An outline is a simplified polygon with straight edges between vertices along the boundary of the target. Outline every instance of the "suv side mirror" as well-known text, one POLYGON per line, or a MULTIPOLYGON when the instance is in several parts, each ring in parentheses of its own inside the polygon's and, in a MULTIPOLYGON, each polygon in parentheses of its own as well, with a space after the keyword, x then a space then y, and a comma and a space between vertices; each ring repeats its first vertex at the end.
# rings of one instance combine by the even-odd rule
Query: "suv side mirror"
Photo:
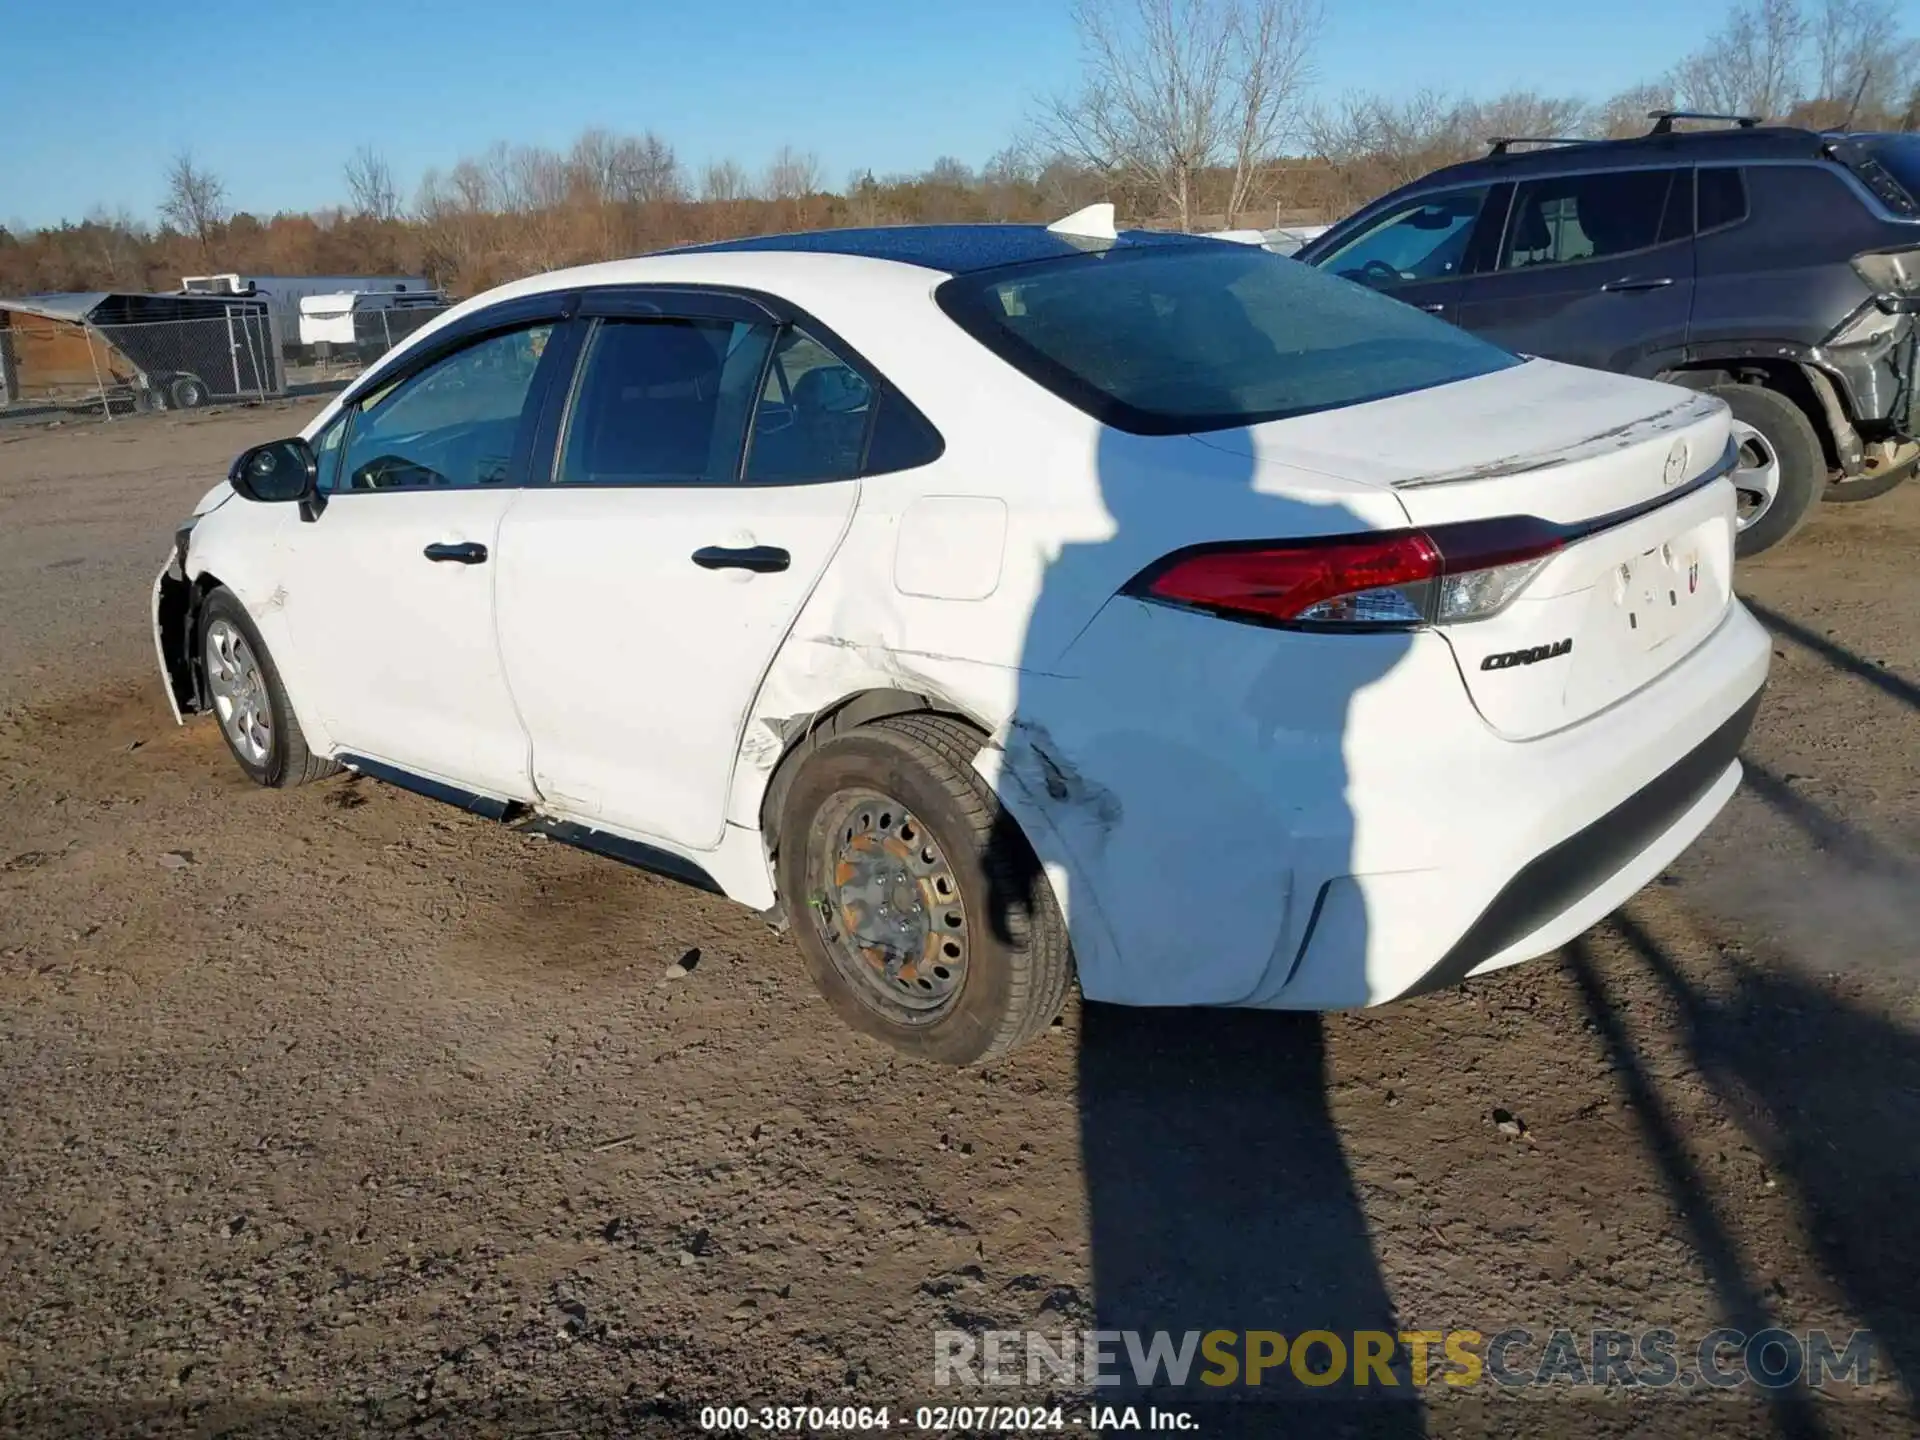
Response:
POLYGON ((228 479, 235 492, 249 500, 266 503, 313 500, 317 491, 317 459, 309 443, 301 438, 295 437, 255 446, 243 452, 230 467, 228 479))

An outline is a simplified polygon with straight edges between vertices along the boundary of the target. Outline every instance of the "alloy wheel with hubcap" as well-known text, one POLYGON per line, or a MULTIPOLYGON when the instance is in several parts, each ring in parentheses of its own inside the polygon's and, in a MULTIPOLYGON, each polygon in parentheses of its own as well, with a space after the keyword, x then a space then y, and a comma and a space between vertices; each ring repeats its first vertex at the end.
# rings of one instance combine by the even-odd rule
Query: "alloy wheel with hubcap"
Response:
POLYGON ((207 627, 205 647, 206 672, 215 713, 235 751, 260 769, 266 768, 271 758, 274 738, 271 706, 264 674, 245 635, 228 619, 217 618, 207 627))
POLYGON ((1760 521, 1772 507, 1779 493, 1781 467, 1779 457, 1767 437, 1753 426, 1736 420, 1731 428, 1737 449, 1737 457, 1731 477, 1737 495, 1736 531, 1744 532, 1760 521))

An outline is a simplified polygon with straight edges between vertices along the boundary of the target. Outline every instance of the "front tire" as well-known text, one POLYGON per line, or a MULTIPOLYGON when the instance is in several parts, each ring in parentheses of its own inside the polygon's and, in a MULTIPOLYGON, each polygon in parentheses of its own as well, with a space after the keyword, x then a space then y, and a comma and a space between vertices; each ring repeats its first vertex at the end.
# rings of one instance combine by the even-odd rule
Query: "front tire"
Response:
POLYGON ((844 1022, 910 1056, 953 1066, 995 1060, 1045 1029, 1060 1011, 1072 973, 1071 943, 1050 886, 1028 843, 971 764, 983 741, 975 731, 951 717, 917 713, 893 717, 838 735, 807 758, 788 792, 780 817, 777 867, 780 894, 814 983, 844 1022))
POLYGON ((1742 559, 1757 555, 1789 539, 1805 521, 1828 482, 1828 469, 1818 436, 1804 412, 1786 396, 1758 385, 1736 383, 1712 387, 1709 392, 1723 399, 1731 408, 1739 454, 1733 478, 1741 497, 1735 553, 1742 559))
POLYGON ((188 410, 200 408, 207 404, 209 397, 206 385, 197 377, 192 375, 178 375, 171 381, 169 392, 173 409, 188 410))
POLYGON ((200 611, 199 649, 211 708, 232 756, 251 780, 265 787, 287 788, 331 775, 340 766, 311 752, 294 715, 276 665, 246 610, 231 591, 221 586, 209 594, 200 611))

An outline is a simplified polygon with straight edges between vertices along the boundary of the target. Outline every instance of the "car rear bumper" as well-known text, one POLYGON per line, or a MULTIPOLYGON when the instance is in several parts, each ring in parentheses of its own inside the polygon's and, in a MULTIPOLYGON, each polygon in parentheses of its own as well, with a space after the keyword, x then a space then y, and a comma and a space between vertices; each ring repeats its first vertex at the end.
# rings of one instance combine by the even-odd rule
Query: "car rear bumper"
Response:
POLYGON ((1067 875, 1067 910, 1088 998, 1134 1004, 1206 1004, 1298 1009, 1358 1008, 1424 992, 1551 950, 1610 913, 1669 864, 1704 829, 1739 784, 1737 752, 1756 711, 1772 654, 1765 631, 1736 600, 1712 633, 1655 680, 1600 713, 1554 733, 1521 742, 1498 736, 1469 704, 1450 650, 1439 635, 1320 637, 1279 633, 1127 602, 1104 613, 1073 651, 1081 670, 1072 681, 1023 683, 1021 728, 1048 747, 1037 769, 1007 747, 1014 779, 1033 773, 1059 794, 1038 804, 1067 875))

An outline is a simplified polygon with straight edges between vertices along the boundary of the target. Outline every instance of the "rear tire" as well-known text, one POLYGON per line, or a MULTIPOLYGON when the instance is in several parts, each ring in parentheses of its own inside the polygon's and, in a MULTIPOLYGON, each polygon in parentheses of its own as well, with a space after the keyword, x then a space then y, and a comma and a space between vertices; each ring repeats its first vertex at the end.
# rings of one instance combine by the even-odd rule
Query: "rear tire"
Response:
POLYGON ((230 590, 221 586, 210 593, 201 607, 198 646, 214 714, 232 756, 252 781, 266 787, 287 788, 329 776, 341 769, 335 762, 313 755, 296 720, 275 663, 244 607, 230 590))
POLYGON ((1765 457, 1758 453, 1763 446, 1777 464, 1777 482, 1770 498, 1749 519, 1743 504, 1742 527, 1736 536, 1736 554, 1743 559, 1757 555, 1787 540, 1803 525, 1827 483, 1828 471, 1822 446, 1810 420, 1790 398, 1752 383, 1714 386, 1708 391, 1727 402, 1736 421, 1758 433, 1753 443, 1743 445, 1736 471, 1752 467, 1765 457))
POLYGON ((779 892, 815 986, 845 1023, 909 1056, 960 1067, 997 1059, 1045 1029, 1061 1010, 1073 970, 1069 936, 1045 875, 1022 833, 971 765, 983 740, 965 724, 948 717, 918 712, 888 718, 830 739, 803 762, 781 808, 777 865, 779 892))

